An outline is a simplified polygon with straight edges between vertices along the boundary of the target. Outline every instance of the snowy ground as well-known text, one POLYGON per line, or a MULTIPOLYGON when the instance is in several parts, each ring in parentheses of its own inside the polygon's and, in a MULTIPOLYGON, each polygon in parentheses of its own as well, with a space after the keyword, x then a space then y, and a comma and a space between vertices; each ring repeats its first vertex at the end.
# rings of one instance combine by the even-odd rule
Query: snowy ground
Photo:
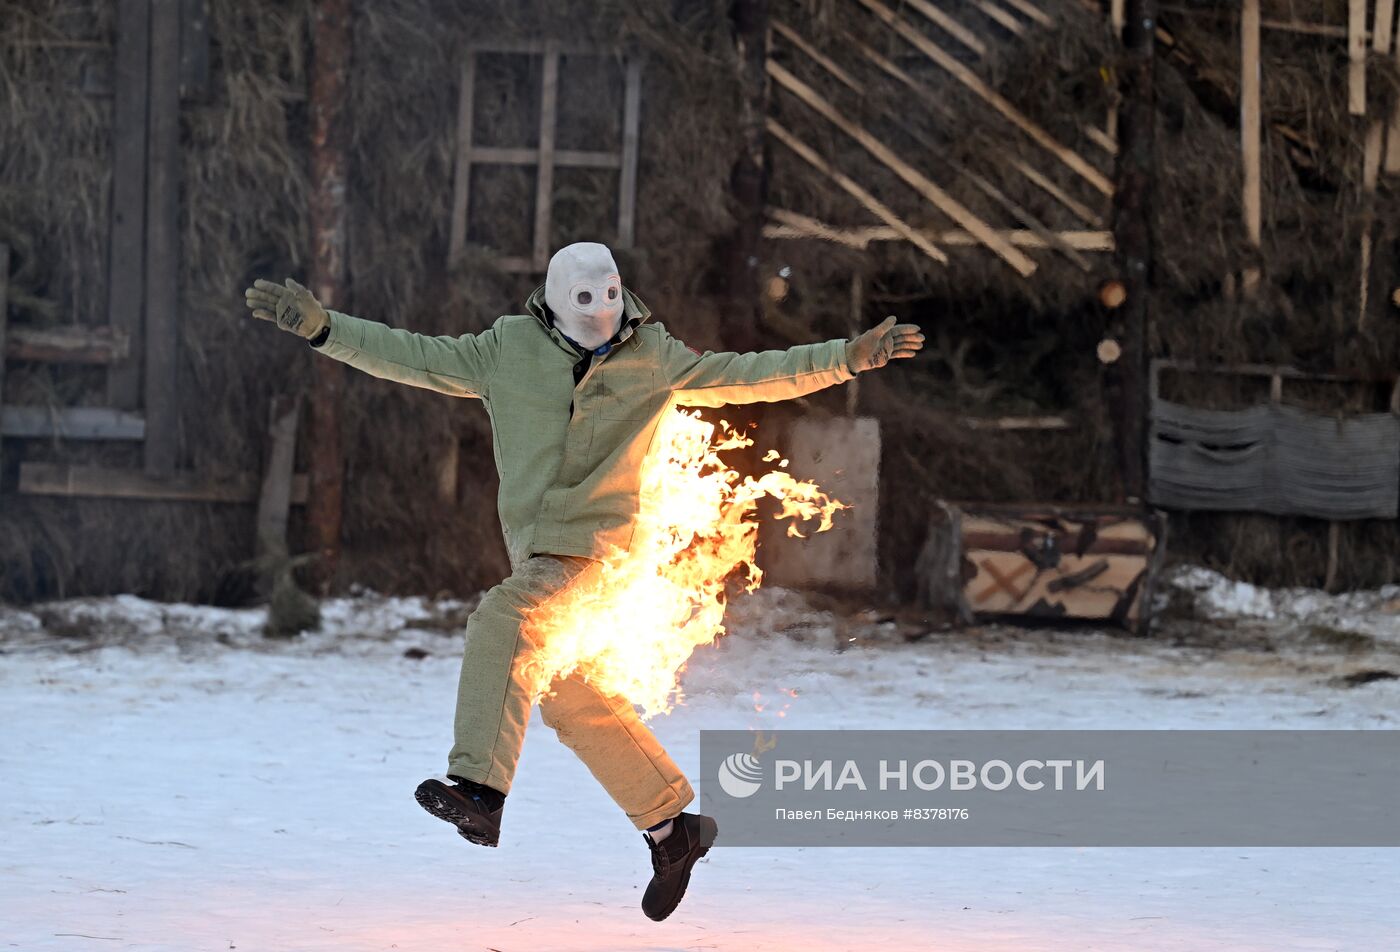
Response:
MULTIPOLYGON (((1036 950, 1391 950, 1400 948, 1400 850, 1133 849, 715 850, 697 870, 687 900, 667 923, 649 923, 637 908, 650 865, 640 838, 545 727, 533 725, 498 851, 470 847, 411 800, 417 781, 443 769, 456 679, 456 629, 469 605, 365 596, 329 604, 325 631, 283 644, 260 639, 260 612, 159 605, 127 597, 0 611, 0 949, 192 950, 747 950, 922 949, 1032 952, 1036 950)), ((1190 569, 1169 588, 1173 620, 1151 641, 1089 631, 988 628, 927 635, 905 622, 821 612, 791 593, 764 592, 734 607, 731 638, 697 656, 686 677, 688 703, 652 724, 682 764, 694 768, 701 727, 1068 728, 1399 728, 1400 627, 1400 589, 1334 598, 1311 592, 1265 593, 1190 569)))

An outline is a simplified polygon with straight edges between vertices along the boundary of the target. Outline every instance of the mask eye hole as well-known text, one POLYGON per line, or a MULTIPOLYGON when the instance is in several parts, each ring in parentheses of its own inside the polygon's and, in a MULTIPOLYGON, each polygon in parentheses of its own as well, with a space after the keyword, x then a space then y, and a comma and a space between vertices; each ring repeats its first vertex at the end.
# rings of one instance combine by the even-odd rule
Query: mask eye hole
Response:
POLYGON ((619 289, 614 286, 610 286, 606 293, 608 301, 612 302, 617 300, 619 296, 619 289))
POLYGON ((576 293, 576 303, 583 307, 591 304, 593 300, 592 292, 586 290, 582 290, 576 293))

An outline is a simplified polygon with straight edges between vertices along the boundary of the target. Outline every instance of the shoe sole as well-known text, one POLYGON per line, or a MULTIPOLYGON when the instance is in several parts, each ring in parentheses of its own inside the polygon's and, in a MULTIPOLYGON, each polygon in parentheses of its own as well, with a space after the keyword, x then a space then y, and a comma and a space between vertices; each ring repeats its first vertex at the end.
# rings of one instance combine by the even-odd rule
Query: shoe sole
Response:
POLYGON ((658 915, 648 917, 657 922, 665 920, 678 906, 686 893, 691 873, 695 864, 706 855, 716 839, 718 830, 717 824, 712 818, 702 815, 699 834, 700 848, 686 870, 679 890, 673 902, 662 912, 658 915))
POLYGON ((473 844, 494 848, 498 846, 498 835, 482 827, 477 817, 463 812, 455 802, 437 791, 434 786, 441 786, 431 781, 425 781, 415 790, 415 800, 431 815, 454 825, 461 836, 473 844))

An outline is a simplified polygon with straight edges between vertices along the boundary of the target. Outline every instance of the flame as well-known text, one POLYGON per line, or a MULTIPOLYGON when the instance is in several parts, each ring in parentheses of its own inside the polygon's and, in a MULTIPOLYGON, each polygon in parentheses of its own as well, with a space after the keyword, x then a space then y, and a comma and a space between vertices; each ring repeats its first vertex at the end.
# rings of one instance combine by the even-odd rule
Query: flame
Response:
MULTIPOLYGON (((643 717, 668 712, 683 699, 678 676, 694 650, 722 635, 727 580, 741 577, 745 591, 758 589, 763 575, 754 560, 757 541, 756 505, 765 495, 779 502, 777 518, 793 520, 788 529, 793 536, 798 521, 819 520, 816 532, 830 529, 835 512, 849 507, 825 494, 815 485, 775 469, 755 477, 740 477, 718 454, 754 444, 722 419, 717 427, 696 413, 677 409, 662 420, 654 449, 643 467, 639 508, 630 551, 613 551, 527 619, 527 638, 534 647, 521 656, 521 669, 536 698, 546 695, 555 680, 577 674, 606 694, 623 696, 642 709, 643 717)), ((764 462, 780 457, 772 450, 764 462)))

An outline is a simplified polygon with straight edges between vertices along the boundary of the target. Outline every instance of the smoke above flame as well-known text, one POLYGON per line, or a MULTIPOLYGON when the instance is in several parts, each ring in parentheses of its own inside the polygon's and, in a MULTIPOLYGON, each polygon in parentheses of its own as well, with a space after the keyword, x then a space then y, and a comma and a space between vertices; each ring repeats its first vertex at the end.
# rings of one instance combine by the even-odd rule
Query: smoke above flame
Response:
POLYGON ((741 579, 746 592, 758 588, 763 576, 755 561, 758 528, 756 507, 765 496, 777 501, 790 537, 805 538, 797 523, 816 520, 816 532, 830 529, 835 512, 848 507, 821 491, 814 483, 795 479, 783 470, 789 462, 772 449, 763 457, 766 463, 777 461, 779 467, 757 476, 740 476, 719 455, 754 443, 723 420, 717 426, 702 419, 698 412, 676 409, 663 418, 654 449, 643 468, 639 507, 631 549, 605 558, 526 619, 526 635, 534 647, 520 658, 521 669, 536 698, 546 695, 555 680, 577 674, 606 694, 620 695, 641 708, 644 717, 670 711, 682 698, 678 676, 694 650, 723 634, 726 584, 732 578, 741 579))

